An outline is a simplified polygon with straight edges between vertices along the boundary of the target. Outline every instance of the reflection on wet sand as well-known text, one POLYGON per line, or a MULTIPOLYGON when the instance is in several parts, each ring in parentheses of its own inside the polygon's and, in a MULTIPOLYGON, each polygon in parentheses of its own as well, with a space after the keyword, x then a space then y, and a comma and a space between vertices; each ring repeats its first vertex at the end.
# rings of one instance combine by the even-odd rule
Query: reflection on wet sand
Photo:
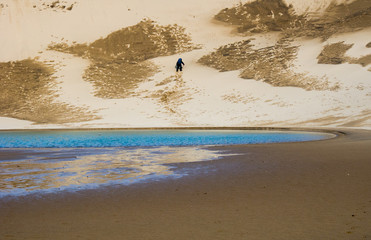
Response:
POLYGON ((155 147, 157 148, 99 149, 79 149, 39 150, 47 153, 38 154, 32 153, 23 159, 17 160, 10 160, 0 161, 0 196, 5 195, 24 194, 42 190, 53 190, 90 188, 113 183, 126 184, 150 177, 158 177, 168 175, 175 175, 171 168, 168 164, 186 162, 193 162, 217 159, 220 155, 227 155, 218 151, 214 151, 197 147, 155 147))

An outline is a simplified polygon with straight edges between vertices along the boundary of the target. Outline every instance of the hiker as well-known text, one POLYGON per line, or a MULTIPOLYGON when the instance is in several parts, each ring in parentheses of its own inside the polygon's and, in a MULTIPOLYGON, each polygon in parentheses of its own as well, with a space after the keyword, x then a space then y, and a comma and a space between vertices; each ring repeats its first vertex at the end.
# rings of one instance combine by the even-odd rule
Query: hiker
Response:
POLYGON ((177 73, 179 69, 181 72, 183 67, 182 64, 185 65, 185 64, 182 60, 182 58, 179 58, 176 64, 176 71, 177 73))

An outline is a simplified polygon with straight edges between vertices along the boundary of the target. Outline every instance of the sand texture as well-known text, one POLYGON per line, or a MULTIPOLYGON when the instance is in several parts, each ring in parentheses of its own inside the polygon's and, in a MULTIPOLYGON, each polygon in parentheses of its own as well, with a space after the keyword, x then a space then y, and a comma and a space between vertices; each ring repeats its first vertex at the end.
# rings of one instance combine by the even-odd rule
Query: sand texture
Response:
POLYGON ((371 128, 370 36, 370 0, 344 1, 310 0, 260 0, 256 1, 222 0, 204 1, 191 0, 181 7, 169 0, 149 1, 133 1, 110 0, 105 3, 99 0, 84 1, 76 0, 34 0, 22 1, 0 0, 0 63, 2 67, 0 82, 5 100, 0 113, 0 129, 36 128, 107 128, 146 127, 284 126, 324 126, 339 127, 346 126, 371 128), (38 69, 48 69, 47 75, 38 74, 23 67, 26 61, 38 69), (180 56, 186 64, 183 72, 176 75, 175 63, 180 56), (27 101, 21 99, 25 95, 12 84, 24 85, 28 95, 27 101), (14 70, 16 65, 19 73, 10 75, 14 70), (35 96, 42 96, 39 102, 35 96))
POLYGON ((293 10, 292 6, 288 6, 284 1, 280 0, 258 0, 256 1, 248 2, 244 4, 240 3, 238 6, 231 8, 226 8, 219 12, 215 17, 216 20, 228 23, 232 25, 237 25, 237 31, 240 33, 250 32, 251 33, 256 33, 274 31, 280 31, 284 29, 288 28, 297 20, 293 10))
POLYGON ((321 80, 314 77, 307 76, 306 74, 296 73, 292 71, 293 61, 296 58, 298 47, 290 45, 290 40, 284 39, 271 46, 258 49, 251 49, 253 45, 249 45, 250 40, 236 43, 221 47, 214 52, 201 58, 198 62, 205 65, 213 67, 222 71, 242 70, 240 77, 246 79, 252 79, 261 80, 274 86, 284 86, 299 87, 308 90, 333 90, 337 88, 337 86, 332 86, 326 81, 321 80))
POLYGON ((192 50, 194 47, 189 36, 184 33, 184 28, 176 25, 160 26, 149 20, 144 20, 134 26, 131 26, 114 32, 104 38, 97 40, 90 44, 77 44, 70 46, 66 44, 61 44, 51 45, 49 49, 68 53, 87 58, 93 63, 86 70, 83 76, 85 80, 93 83, 96 90, 95 96, 103 98, 126 98, 137 87, 139 83, 154 75, 158 71, 155 65, 144 61, 152 58, 179 53, 192 50))
POLYGON ((96 118, 93 113, 84 108, 80 108, 56 101, 55 100, 57 93, 53 89, 55 79, 53 76, 54 69, 48 65, 32 60, 23 60, 14 62, 0 63, 0 77, 1 81, 0 96, 0 114, 3 116, 32 121, 38 124, 51 123, 78 122, 90 120, 96 118))

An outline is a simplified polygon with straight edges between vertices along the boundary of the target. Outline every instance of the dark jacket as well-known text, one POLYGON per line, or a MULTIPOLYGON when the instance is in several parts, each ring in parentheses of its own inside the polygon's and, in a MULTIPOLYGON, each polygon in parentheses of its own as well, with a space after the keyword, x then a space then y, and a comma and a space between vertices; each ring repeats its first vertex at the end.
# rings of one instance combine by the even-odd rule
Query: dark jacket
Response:
POLYGON ((181 64, 185 65, 183 61, 182 62, 182 58, 179 58, 177 62, 177 65, 180 66, 181 66, 181 64))

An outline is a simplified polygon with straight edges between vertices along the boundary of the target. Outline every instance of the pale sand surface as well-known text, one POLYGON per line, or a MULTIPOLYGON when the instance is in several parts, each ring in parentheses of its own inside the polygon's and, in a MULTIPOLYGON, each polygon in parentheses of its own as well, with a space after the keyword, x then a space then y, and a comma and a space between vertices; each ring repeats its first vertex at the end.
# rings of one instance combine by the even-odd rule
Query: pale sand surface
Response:
POLYGON ((345 134, 330 140, 299 143, 223 146, 211 148, 231 151, 242 155, 229 156, 218 160, 193 163, 175 164, 176 170, 188 174, 180 179, 167 178, 153 182, 138 183, 126 186, 115 186, 72 193, 65 193, 0 199, 0 238, 5 240, 14 239, 371 239, 371 159, 371 131, 363 130, 344 130, 345 134))
MULTIPOLYGON (((311 37, 302 37, 300 28, 290 34, 285 44, 277 44, 283 37, 284 31, 256 32, 237 34, 235 25, 215 20, 215 16, 224 9, 254 1, 250 0, 190 0, 180 5, 171 0, 126 0, 92 1, 74 0, 30 0, 24 1, 0 0, 0 68, 0 78, 12 75, 3 90, 2 96, 12 104, 5 104, 0 110, 0 129, 81 128, 95 128, 225 126, 236 127, 245 126, 350 127, 371 128, 371 77, 370 60, 371 48, 366 45, 370 43, 370 0, 302 0, 266 1, 290 4, 297 15, 305 14, 310 19, 321 19, 321 24, 308 32, 313 31, 311 37), (153 42, 157 47, 151 50, 154 55, 146 61, 128 66, 122 62, 99 65, 91 59, 68 52, 50 51, 60 44, 91 44, 99 40, 106 39, 107 46, 120 46, 116 42, 107 40, 107 36, 118 35, 122 39, 136 37, 137 31, 129 31, 127 27, 134 28, 144 19, 154 20, 157 27, 178 24, 197 49, 186 48, 181 51, 156 53, 155 49, 169 49, 163 41, 153 42), (42 70, 44 65, 53 71, 40 85, 46 90, 38 92, 30 91, 33 81, 27 81, 27 94, 20 95, 15 89, 22 88, 25 79, 37 78, 37 70, 42 70), (327 61, 319 63, 317 58, 327 46, 343 43, 352 47, 339 57, 337 51, 327 51, 327 61), (140 64, 150 64, 152 68, 144 79, 139 78, 132 83, 128 81, 118 83, 116 79, 131 79, 140 64), (216 52, 223 72, 209 64, 204 65, 198 61, 203 57, 216 52), (181 56, 186 64, 182 74, 175 74, 174 63, 181 56), (244 48, 239 45, 239 41, 249 41, 249 47, 244 48), (20 64, 27 59, 31 62, 32 70, 27 70, 27 64, 20 64), (320 25, 332 19, 336 21, 331 25, 320 25), (226 47, 230 50, 226 53, 217 50, 226 47), (98 85, 94 85, 97 79, 104 79, 98 85), (104 94, 97 95, 104 85, 104 94), (335 8, 333 3, 341 4, 335 8), (111 72, 111 67, 118 67, 111 72), (12 65, 7 61, 15 61, 12 65), (130 74, 124 72, 129 69, 130 74)), ((134 52, 129 56, 141 56, 148 48, 149 41, 138 41, 144 48, 126 46, 134 52)), ((185 46, 183 32, 173 26, 183 38, 178 39, 176 46, 185 46)), ((117 47, 115 53, 124 53, 121 47, 117 47)), ((241 13, 237 11, 232 19, 239 18, 241 13)), ((250 13, 260 13, 259 9, 250 13)))

